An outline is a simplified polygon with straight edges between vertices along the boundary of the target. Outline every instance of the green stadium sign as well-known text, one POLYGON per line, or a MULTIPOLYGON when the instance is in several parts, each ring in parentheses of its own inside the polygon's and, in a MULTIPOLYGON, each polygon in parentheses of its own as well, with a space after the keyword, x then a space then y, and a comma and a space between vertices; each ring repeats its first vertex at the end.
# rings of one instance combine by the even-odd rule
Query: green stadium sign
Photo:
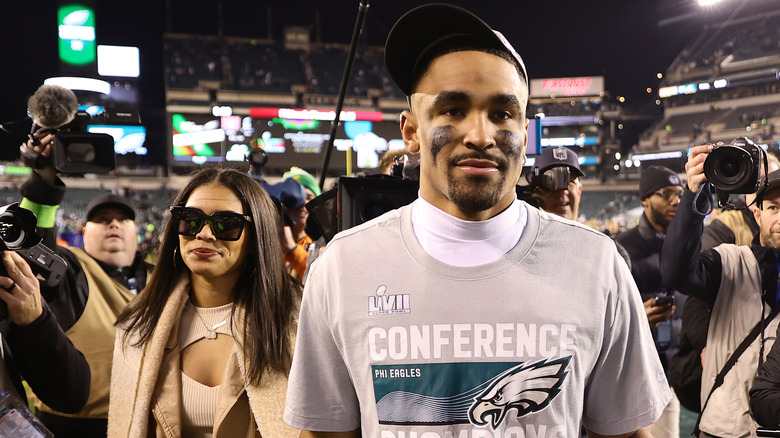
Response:
POLYGON ((58 9, 58 26, 59 54, 61 62, 71 65, 83 66, 96 62, 95 15, 92 8, 76 4, 64 5, 58 9))

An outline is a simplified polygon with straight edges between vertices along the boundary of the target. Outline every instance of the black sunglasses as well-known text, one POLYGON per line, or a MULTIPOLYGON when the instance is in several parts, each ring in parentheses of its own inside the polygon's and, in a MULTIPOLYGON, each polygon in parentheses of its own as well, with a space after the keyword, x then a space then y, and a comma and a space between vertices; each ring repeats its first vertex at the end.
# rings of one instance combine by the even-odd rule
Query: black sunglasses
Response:
POLYGON ((240 239, 245 223, 252 223, 252 217, 232 212, 216 212, 208 216, 199 209, 179 205, 170 207, 174 220, 178 221, 177 226, 177 231, 179 235, 194 237, 199 233, 207 222, 210 224, 212 232, 217 239, 225 241, 236 241, 240 239))

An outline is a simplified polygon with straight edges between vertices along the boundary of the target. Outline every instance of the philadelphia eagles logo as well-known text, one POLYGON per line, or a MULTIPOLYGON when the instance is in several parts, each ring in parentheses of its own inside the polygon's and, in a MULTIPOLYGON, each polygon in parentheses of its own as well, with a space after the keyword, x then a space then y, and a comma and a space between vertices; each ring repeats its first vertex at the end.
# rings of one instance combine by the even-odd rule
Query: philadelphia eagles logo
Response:
POLYGON ((477 396, 468 413, 471 423, 477 425, 486 425, 490 419, 490 425, 494 430, 501 424, 510 409, 515 409, 517 418, 540 410, 547 406, 560 391, 561 386, 567 374, 565 370, 570 362, 571 356, 548 362, 544 360, 529 365, 521 364, 496 377, 491 385, 481 394, 477 396))

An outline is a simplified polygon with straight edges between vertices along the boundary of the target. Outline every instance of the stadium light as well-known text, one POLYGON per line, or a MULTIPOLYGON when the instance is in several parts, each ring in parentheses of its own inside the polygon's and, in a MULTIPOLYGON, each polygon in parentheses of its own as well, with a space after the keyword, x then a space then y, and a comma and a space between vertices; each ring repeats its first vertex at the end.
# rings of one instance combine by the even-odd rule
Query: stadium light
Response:
POLYGON ((703 7, 707 6, 711 6, 723 0, 699 0, 699 5, 703 7))

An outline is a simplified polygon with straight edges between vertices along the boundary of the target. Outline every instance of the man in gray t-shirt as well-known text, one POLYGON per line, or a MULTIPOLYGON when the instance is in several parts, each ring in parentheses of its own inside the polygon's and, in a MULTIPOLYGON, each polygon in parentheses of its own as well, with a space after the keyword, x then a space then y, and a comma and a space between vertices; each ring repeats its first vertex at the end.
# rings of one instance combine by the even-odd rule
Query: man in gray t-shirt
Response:
POLYGON ((522 60, 503 37, 467 11, 449 5, 427 5, 412 10, 395 24, 387 40, 385 57, 391 75, 409 98, 411 111, 402 112, 401 132, 409 152, 420 154, 420 198, 412 204, 337 235, 312 267, 305 288, 285 411, 285 422, 303 430, 302 437, 469 437, 577 437, 583 424, 592 434, 650 436, 643 428, 655 422, 671 395, 652 341, 638 292, 627 267, 609 238, 583 226, 534 209, 517 200, 514 190, 521 172, 527 138, 528 77, 522 60))

